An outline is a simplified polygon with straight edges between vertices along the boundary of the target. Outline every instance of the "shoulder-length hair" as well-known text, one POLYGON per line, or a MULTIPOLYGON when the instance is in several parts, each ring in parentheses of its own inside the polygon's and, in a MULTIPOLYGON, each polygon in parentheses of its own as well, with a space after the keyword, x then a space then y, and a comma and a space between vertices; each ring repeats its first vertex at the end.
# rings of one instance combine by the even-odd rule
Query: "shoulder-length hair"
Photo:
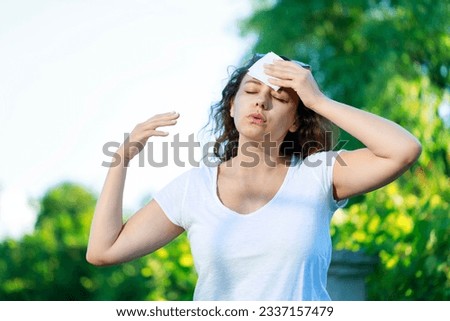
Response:
MULTIPOLYGON (((256 53, 250 60, 241 67, 234 70, 231 75, 228 82, 222 91, 222 99, 211 106, 209 120, 208 124, 212 123, 211 131, 215 137, 213 153, 222 163, 236 156, 238 151, 238 147, 239 133, 236 128, 234 121, 230 114, 231 105, 239 89, 242 80, 252 65, 264 55, 256 53)), ((337 129, 330 121, 306 107, 300 99, 297 108, 298 129, 294 132, 288 132, 285 137, 280 149, 280 155, 290 157, 294 155, 301 159, 317 152, 331 150, 334 145, 334 133, 337 129)), ((284 60, 291 61, 288 57, 281 56, 284 60)), ((304 66, 303 62, 298 64, 304 66)))

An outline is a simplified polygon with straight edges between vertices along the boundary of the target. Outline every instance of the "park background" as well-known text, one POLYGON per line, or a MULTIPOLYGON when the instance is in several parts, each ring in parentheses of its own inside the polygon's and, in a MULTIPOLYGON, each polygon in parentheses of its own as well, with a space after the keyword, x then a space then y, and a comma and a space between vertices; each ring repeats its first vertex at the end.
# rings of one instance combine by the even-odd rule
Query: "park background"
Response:
MULTIPOLYGON (((450 4, 445 0, 390 1, 360 0, 200 1, 19 1, 3 1, 0 5, 0 86, 0 132, 2 140, 0 207, 0 300, 191 300, 196 277, 188 244, 184 235, 162 249, 135 261, 112 267, 96 267, 86 263, 85 254, 90 222, 107 169, 100 164, 107 159, 102 148, 106 142, 120 142, 135 124, 159 112, 175 110, 181 113, 179 125, 171 134, 179 133, 181 138, 199 132, 208 119, 209 106, 217 100, 230 70, 255 52, 273 51, 309 63, 322 90, 332 98, 378 114, 398 123, 413 133, 422 142, 423 152, 417 163, 396 181, 381 189, 353 199, 333 217, 332 232, 334 250, 360 251, 379 260, 366 282, 368 300, 446 300, 450 299, 449 242, 450 227, 449 140, 450 113, 449 76, 450 46, 450 4)), ((135 161, 129 171, 125 195, 125 213, 130 215, 149 200, 154 192, 187 168, 172 165, 162 168, 140 166, 135 161)), ((361 144, 342 132, 341 141, 350 140, 345 149, 358 148, 361 144)))

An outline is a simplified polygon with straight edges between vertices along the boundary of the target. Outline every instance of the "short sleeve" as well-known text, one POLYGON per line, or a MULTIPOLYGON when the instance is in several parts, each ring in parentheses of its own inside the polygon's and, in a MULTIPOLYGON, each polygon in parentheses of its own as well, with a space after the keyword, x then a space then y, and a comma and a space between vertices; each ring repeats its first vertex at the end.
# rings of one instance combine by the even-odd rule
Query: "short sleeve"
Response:
POLYGON ((345 150, 341 150, 337 151, 328 151, 316 153, 304 159, 304 164, 311 168, 318 180, 322 187, 324 193, 326 193, 332 209, 333 210, 344 207, 347 203, 349 199, 345 199, 337 201, 334 199, 333 192, 333 170, 336 162, 343 162, 342 158, 338 155, 345 150))
POLYGON ((161 189, 156 194, 153 198, 159 205, 162 209, 170 221, 175 224, 186 229, 185 222, 183 216, 183 211, 186 198, 191 171, 187 171, 174 179, 161 189))

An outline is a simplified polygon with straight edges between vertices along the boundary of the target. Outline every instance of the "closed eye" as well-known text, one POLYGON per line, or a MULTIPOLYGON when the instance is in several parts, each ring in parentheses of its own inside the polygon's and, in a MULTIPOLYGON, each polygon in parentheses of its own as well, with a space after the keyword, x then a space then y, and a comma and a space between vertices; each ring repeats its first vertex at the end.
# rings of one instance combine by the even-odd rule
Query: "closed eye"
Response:
POLYGON ((251 94, 255 94, 259 92, 259 90, 258 89, 253 87, 248 87, 250 88, 245 88, 245 93, 251 94))
POLYGON ((279 101, 283 103, 288 103, 289 101, 289 99, 282 97, 276 96, 274 96, 272 97, 279 101))

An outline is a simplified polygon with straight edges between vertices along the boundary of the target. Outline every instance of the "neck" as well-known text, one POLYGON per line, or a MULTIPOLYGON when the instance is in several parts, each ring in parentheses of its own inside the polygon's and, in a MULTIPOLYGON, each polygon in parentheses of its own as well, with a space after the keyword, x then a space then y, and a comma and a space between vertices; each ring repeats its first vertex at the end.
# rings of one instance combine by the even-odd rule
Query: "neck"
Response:
POLYGON ((249 141, 239 138, 239 147, 237 155, 232 159, 233 163, 244 169, 256 169, 256 168, 268 170, 276 168, 281 165, 287 165, 290 160, 286 159, 286 157, 280 156, 280 147, 282 142, 266 140, 260 141, 249 141))

